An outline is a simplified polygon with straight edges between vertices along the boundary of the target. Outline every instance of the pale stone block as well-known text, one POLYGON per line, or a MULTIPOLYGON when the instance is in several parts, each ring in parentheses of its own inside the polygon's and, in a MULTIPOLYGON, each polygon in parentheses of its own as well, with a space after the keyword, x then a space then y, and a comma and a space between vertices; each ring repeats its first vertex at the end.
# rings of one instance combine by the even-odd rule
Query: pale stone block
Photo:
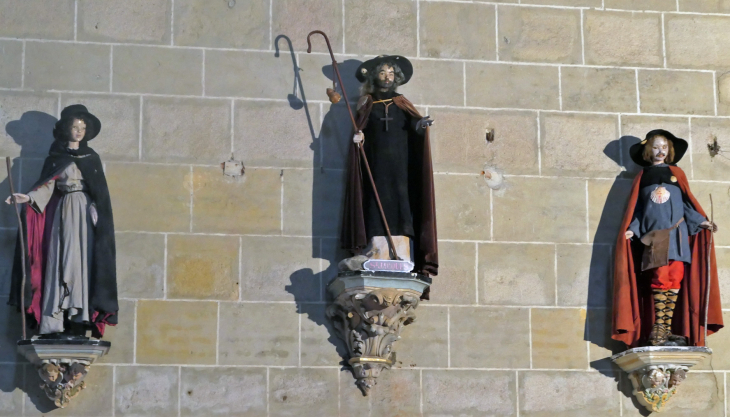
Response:
POLYGON ((219 167, 197 167, 193 167, 193 231, 198 232, 227 233, 280 234, 281 230, 281 180, 279 170, 247 168, 244 177, 225 176, 219 167))
POLYGON ((347 355, 347 350, 344 341, 337 336, 330 320, 326 318, 326 313, 327 303, 298 303, 296 312, 302 315, 301 322, 301 366, 335 366, 341 362, 347 355))
POLYGON ((181 416, 192 417, 203 416, 222 416, 255 417, 266 415, 266 369, 228 368, 215 368, 207 367, 203 368, 183 367, 181 373, 181 389, 180 406, 181 416))
POLYGON ((284 170, 283 183, 284 190, 283 233, 287 235, 323 236, 334 237, 338 236, 345 189, 345 178, 346 172, 342 170, 284 170))
POLYGON ((448 366, 448 352, 447 307, 432 307, 422 302, 415 312, 416 316, 416 322, 402 328, 401 339, 392 346, 397 353, 397 357, 403 368, 416 367, 437 367, 442 368, 448 366))
POLYGON ((423 405, 424 415, 433 416, 474 416, 478 415, 501 416, 516 416, 516 403, 517 399, 515 373, 506 371, 441 370, 423 370, 423 405))
POLYGON ((0 96, 0 126, 4 127, 0 132, 0 156, 20 156, 34 158, 43 158, 47 156, 49 147, 54 140, 52 133, 57 117, 58 95, 8 91, 4 91, 0 96))
POLYGON ((557 67, 528 66, 521 65, 468 63, 466 67, 466 83, 470 86, 470 90, 466 92, 466 102, 468 106, 497 108, 518 108, 547 110, 552 109, 559 110, 559 79, 557 67))
MULTIPOLYGON (((730 294, 730 248, 719 248, 715 247, 716 256, 716 260, 718 272, 718 279, 720 286, 720 293, 723 294, 730 294)), ((722 304, 723 308, 730 308, 730 298, 726 295, 723 298, 722 304)), ((713 345, 711 338, 708 344, 713 345)), ((730 369, 729 365, 727 369, 730 369)), ((729 319, 728 323, 730 323, 729 319)))
POLYGON ((686 12, 694 12, 717 13, 726 13, 730 11, 730 3, 726 0, 678 0, 679 7, 679 11, 686 12))
POLYGON ((730 74, 723 74, 721 75, 717 75, 717 91, 718 101, 717 105, 718 111, 718 115, 730 115, 730 74))
POLYGON ((546 309, 534 308, 531 313, 532 349, 532 364, 534 368, 565 369, 588 369, 587 347, 584 336, 586 315, 586 310, 574 308, 566 309, 546 309), (559 327, 556 323, 560 323, 559 327))
POLYGON ((223 365, 256 365, 279 366, 296 366, 298 362, 298 318, 294 304, 284 303, 269 304, 259 303, 221 303, 220 310, 219 363, 223 365))
POLYGON ((661 15, 657 14, 621 12, 612 12, 592 10, 584 11, 584 32, 585 58, 586 64, 603 65, 648 66, 663 67, 663 57, 661 15))
POLYGON ((162 298, 164 294, 165 248, 165 237, 160 234, 134 233, 123 233, 117 232, 115 236, 116 250, 118 296, 125 298, 162 298))
POLYGON ((436 201, 444 202, 436 212, 437 223, 439 232, 439 237, 444 239, 490 240, 490 190, 481 175, 452 175, 436 174, 434 178, 436 201))
POLYGON ((600 8, 602 5, 600 0, 522 0, 521 3, 524 4, 554 5, 574 7, 586 7, 600 8))
POLYGON ((271 41, 269 35, 269 20, 270 3, 257 1, 235 1, 231 7, 229 2, 211 2, 207 0, 176 0, 174 10, 174 43, 178 45, 231 48, 268 49, 271 41))
POLYGON ((167 294, 168 298, 220 300, 238 300, 239 294, 239 237, 231 236, 169 235, 167 245, 167 294))
POLYGON ((714 83, 712 74, 703 72, 665 71, 639 71, 638 80, 641 112, 654 113, 688 114, 709 115, 714 114, 714 83))
POLYGON ((205 94, 210 96, 229 97, 245 97, 283 99, 293 92, 295 87, 295 76, 294 69, 286 43, 282 42, 283 47, 279 58, 271 52, 237 51, 228 51, 212 50, 206 51, 205 58, 206 67, 205 76, 205 94))
POLYGON ((522 178, 512 177, 507 179, 509 186, 502 195, 494 192, 494 239, 498 241, 560 242, 569 243, 586 241, 586 225, 585 221, 586 209, 585 180, 550 178, 522 178))
MULTIPOLYGON (((0 230, 0 298, 9 295, 10 291, 13 265, 15 257, 16 242, 17 240, 18 234, 17 230, 11 229, 6 230, 0 230)), ((5 193, 1 195, 9 195, 5 193)), ((15 222, 17 226, 17 220, 15 222)))
POLYGON ((171 10, 171 0, 136 0, 121 2, 110 0, 80 0, 78 4, 78 40, 87 41, 114 42, 121 42, 169 44, 170 40, 171 10))
POLYGON ((555 63, 578 64, 582 63, 582 52, 580 18, 580 10, 555 9, 524 7, 499 7, 498 11, 499 31, 499 59, 506 61, 547 62, 555 63))
POLYGON ((473 307, 456 307, 450 309, 451 367, 484 368, 528 368, 530 364, 529 325, 529 311, 525 308, 495 308, 473 307))
POLYGON ((390 55, 395 54, 407 56, 416 56, 417 48, 417 4, 409 0, 373 0, 366 2, 355 0, 345 0, 345 53, 363 55, 390 55))
POLYGON ((557 304, 561 306, 581 306, 604 307, 611 305, 612 295, 612 268, 614 260, 612 245, 557 245, 557 304))
POLYGON ((481 172, 485 163, 505 170, 512 174, 532 174, 538 174, 537 115, 532 112, 463 110, 455 109, 435 109, 429 112, 433 119, 437 121, 430 129, 430 138, 434 167, 435 171, 462 172, 481 172), (486 141, 486 129, 494 129, 495 139, 490 143, 486 141))
POLYGON ((490 305, 554 305, 556 300, 555 289, 555 246, 540 244, 519 245, 515 244, 487 244, 479 244, 479 303, 490 305))
MULTIPOLYGON (((300 82, 295 91, 293 87, 293 78, 285 82, 292 100, 329 100, 326 92, 326 88, 333 88, 333 80, 337 80, 332 65, 332 60, 330 54, 315 54, 299 53, 296 57, 300 71, 298 72, 300 82)), ((360 90, 361 83, 355 77, 358 67, 368 57, 359 57, 355 58, 334 54, 338 63, 338 67, 348 98, 351 102, 354 113, 355 111, 355 104, 360 95, 360 90)), ((341 115, 337 118, 342 118, 349 130, 347 134, 351 137, 352 124, 344 106, 344 94, 342 100, 335 105, 324 103, 324 109, 325 113, 329 109, 341 109, 341 115)), ((293 59, 288 49, 288 43, 280 41, 281 54, 279 58, 282 66, 293 65, 293 59)), ((313 49, 320 41, 321 35, 312 35, 313 49)), ((337 90, 340 95, 342 91, 339 81, 337 81, 337 90)), ((308 106, 310 111, 318 105, 310 103, 308 106)))
MULTIPOLYGON (((692 370, 708 370, 713 372, 721 370, 726 370, 730 369, 730 349, 727 348, 730 341, 730 334, 723 329, 714 334, 708 336, 707 341, 707 346, 711 348, 713 352, 712 356, 708 359, 704 363, 692 368, 692 370)), ((718 265, 718 272, 720 283, 720 293, 727 294, 724 290, 723 280, 727 275, 727 269, 721 271, 720 265, 718 265)), ((724 263, 720 256, 727 254, 727 249, 721 249, 717 248, 716 252, 718 264, 724 263)), ((723 322, 730 320, 730 312, 723 311, 723 322)), ((700 321, 704 323, 704 307, 700 321)))
POLYGON ((23 403, 24 399, 23 388, 24 366, 17 364, 5 364, 0 366, 0 416, 18 416, 22 415, 23 403))
POLYGON ((459 62, 431 60, 414 60, 412 62, 414 69, 413 76, 409 83, 399 88, 398 92, 402 94, 409 100, 415 104, 426 105, 430 104, 441 105, 462 106, 464 102, 463 64, 459 62), (443 80, 449 80, 446 84, 443 80))
POLYGON ((27 42, 25 56, 25 87, 37 90, 52 90, 110 91, 110 46, 104 45, 43 42, 27 42))
MULTIPOLYGON (((159 301, 139 300, 137 307, 137 362, 153 364, 214 364, 216 360, 216 344, 218 304, 213 302, 159 301)), ((231 329, 223 328, 225 332, 231 329)))
POLYGON ((135 318, 136 302, 131 300, 119 300, 118 324, 114 326, 106 326, 103 339, 112 343, 112 347, 106 355, 99 359, 98 363, 105 363, 109 364, 122 363, 134 363, 135 318))
POLYGON ((141 46, 115 46, 113 52, 113 91, 131 93, 146 93, 188 95, 202 95, 202 76, 203 54, 202 50, 141 46))
POLYGON ((2 13, 0 13, 0 37, 72 40, 74 35, 74 6, 75 0, 60 0, 50 2, 46 0, 5 0, 2 5, 2 13))
POLYGON ((102 129, 99 135, 89 144, 101 156, 104 161, 123 160, 137 160, 139 156, 140 102, 140 98, 134 97, 122 96, 62 94, 62 108, 75 104, 83 104, 96 116, 102 121, 102 129))
POLYGON ((621 171, 620 162, 619 148, 606 146, 609 142, 619 138, 618 121, 616 116, 606 115, 565 114, 554 113, 541 116, 541 139, 542 175, 603 177, 616 175, 621 171))
POLYGON ((475 259, 476 253, 476 244, 471 243, 447 242, 441 241, 437 244, 439 248, 439 275, 433 278, 433 282, 431 286, 430 301, 436 304, 473 304, 477 302, 476 295, 475 259))
MULTIPOLYGON (((605 8, 614 9, 636 10, 659 11, 677 11, 677 0, 605 0, 605 8)), ((680 0, 680 2, 684 0, 680 0)))
MULTIPOLYGON (((690 371, 685 381, 678 387, 677 392, 661 411, 662 417, 692 417, 696 416, 721 417, 725 415, 725 399, 721 374, 712 372, 702 373, 690 371)), ((635 403, 632 399, 623 398, 623 417, 637 417, 645 415, 645 408, 635 403)), ((631 396, 632 387, 629 379, 625 376, 622 380, 624 392, 631 396)))
POLYGON ((588 180, 588 198, 589 230, 589 240, 596 243, 614 245, 619 234, 619 229, 626 209, 631 187, 631 180, 627 179, 603 180, 588 180))
MULTIPOLYGON (((643 141, 649 131, 657 129, 663 129, 671 132, 677 137, 689 139, 689 119, 684 117, 661 117, 651 116, 632 115, 630 116, 621 116, 621 129, 623 137, 622 142, 622 162, 629 172, 638 172, 641 168, 632 161, 629 155, 630 146, 640 141, 643 141), (631 141, 631 137, 637 138, 631 141)), ((691 173, 691 166, 688 152, 678 164, 679 167, 682 167, 690 179, 691 173)))
POLYGON ((701 180, 709 180, 726 181, 730 176, 730 163, 725 152, 724 145, 727 143, 725 138, 730 137, 730 123, 727 119, 701 118, 694 118, 691 122, 691 140, 690 144, 692 156, 692 172, 693 178, 701 180), (721 154, 712 158, 707 146, 713 144, 716 137, 718 142, 721 147, 721 154))
POLYGON ((724 209, 730 202, 730 196, 728 193, 728 185, 723 183, 704 182, 692 181, 690 184, 690 189, 692 193, 698 201, 708 218, 711 216, 710 203, 709 195, 712 195, 714 206, 714 220, 716 224, 720 225, 719 231, 714 234, 714 244, 717 246, 730 246, 730 228, 722 225, 730 225, 730 212, 724 209))
POLYGON ((13 88, 20 88, 22 84, 22 56, 23 46, 22 42, 16 41, 0 41, 0 87, 13 88))
MULTIPOLYGON (((496 59, 495 32, 495 9, 492 5, 439 2, 425 2, 420 5, 420 40, 421 56, 437 58, 453 58, 491 60, 496 59)), ((450 80, 447 84, 453 84, 455 80, 450 80)))
POLYGON ((563 109, 568 110, 614 112, 637 112, 635 72, 630 70, 603 68, 561 67, 563 109))
MULTIPOLYGON (((274 37, 285 36, 291 40, 295 49, 299 51, 307 51, 306 37, 314 29, 322 30, 328 35, 334 52, 342 52, 343 41, 342 43, 343 30, 342 26, 343 14, 342 0, 310 0, 303 2, 296 0, 274 0, 272 4, 272 33, 274 37)), ((321 35, 312 35, 312 51, 323 52, 329 52, 321 35)))
MULTIPOLYGON (((368 413, 371 408, 370 396, 363 396, 361 390, 356 386, 352 371, 348 368, 342 368, 338 374, 339 384, 339 393, 340 415, 344 416, 353 415, 353 416, 368 413)), ((390 374, 381 374, 386 379, 390 374)))
MULTIPOLYGON (((25 416, 45 416, 50 414, 54 416, 95 417, 110 417, 114 415, 113 403, 114 399, 113 395, 114 389, 113 367, 109 366, 97 365, 92 366, 84 380, 86 387, 78 397, 71 400, 71 405, 62 409, 56 407, 39 386, 41 381, 37 371, 33 366, 27 365, 25 369, 25 389, 26 393, 25 400, 25 416)), ((124 417, 118 411, 117 416, 124 417)), ((17 417, 18 413, 12 416, 17 417)))
POLYGON ((393 369, 382 373, 377 383, 371 392, 371 415, 378 415, 382 416, 393 415, 405 417, 420 417, 420 371, 393 369))
POLYGON ((182 166, 117 163, 106 163, 105 170, 114 209, 115 227, 117 231, 189 231, 190 223, 190 167, 182 166))
MULTIPOLYGON (((126 366, 116 368, 115 395, 115 411, 118 416, 167 416, 172 417, 178 415, 178 397, 179 389, 178 368, 166 366, 126 366)), ((96 369, 92 368, 92 372, 96 369)))
MULTIPOLYGON (((616 390, 616 381, 597 372, 532 371, 519 372, 519 394, 520 416, 527 417, 584 417, 615 416, 619 415, 619 399, 616 390)), ((632 402, 624 397, 624 404, 632 402)))
POLYGON ((338 387, 338 376, 339 370, 333 369, 318 369, 314 368, 304 369, 280 369, 270 368, 269 408, 271 415, 282 416, 312 417, 338 414, 337 402, 332 400, 337 395, 338 387))
POLYGON ((235 103, 235 115, 234 148, 236 152, 246 156, 246 163, 253 166, 302 167, 318 166, 321 162, 315 158, 316 154, 310 146, 319 134, 319 110, 315 108, 294 110, 288 104, 277 102, 245 101, 235 103))

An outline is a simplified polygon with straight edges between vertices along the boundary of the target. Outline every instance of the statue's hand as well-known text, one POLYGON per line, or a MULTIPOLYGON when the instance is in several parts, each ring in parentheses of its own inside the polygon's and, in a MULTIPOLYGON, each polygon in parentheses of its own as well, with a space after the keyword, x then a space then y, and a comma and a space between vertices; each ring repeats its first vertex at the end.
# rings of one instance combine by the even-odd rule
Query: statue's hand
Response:
POLYGON ((700 224, 701 229, 702 228, 712 230, 712 232, 717 232, 718 230, 718 226, 714 223, 709 221, 705 221, 700 224))
POLYGON ((428 127, 432 125, 434 122, 434 120, 430 118, 431 117, 427 115, 418 121, 416 127, 419 130, 424 130, 428 127))
POLYGON ((630 231, 626 231, 625 234, 626 239, 630 239, 634 236, 634 232, 629 230, 630 231))
POLYGON ((353 137, 353 141, 354 143, 359 145, 360 144, 364 141, 364 135, 362 131, 359 131, 355 133, 353 137))
MULTIPOLYGON (((27 195, 19 193, 12 194, 15 198, 16 202, 22 204, 22 203, 26 203, 30 201, 30 197, 27 195)), ((6 204, 12 204, 12 198, 9 196, 5 201, 6 204)))

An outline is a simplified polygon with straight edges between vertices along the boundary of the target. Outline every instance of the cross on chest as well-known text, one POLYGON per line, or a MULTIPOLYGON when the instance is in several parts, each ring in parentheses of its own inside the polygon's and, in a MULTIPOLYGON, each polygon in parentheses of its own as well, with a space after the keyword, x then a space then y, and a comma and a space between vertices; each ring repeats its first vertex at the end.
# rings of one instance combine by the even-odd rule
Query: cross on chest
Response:
POLYGON ((389 121, 395 120, 391 117, 387 117, 389 116, 389 106, 394 103, 391 102, 389 103, 383 103, 385 107, 385 113, 383 118, 380 118, 380 120, 385 122, 385 131, 389 131, 389 121))

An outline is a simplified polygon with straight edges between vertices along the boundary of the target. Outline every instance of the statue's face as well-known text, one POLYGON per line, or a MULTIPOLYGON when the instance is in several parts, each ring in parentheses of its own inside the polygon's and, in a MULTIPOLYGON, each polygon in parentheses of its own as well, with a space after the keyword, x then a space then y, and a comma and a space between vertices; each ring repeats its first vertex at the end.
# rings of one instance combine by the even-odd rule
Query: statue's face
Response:
POLYGON ((661 136, 657 136, 653 139, 652 148, 652 164, 655 165, 664 163, 669 151, 668 141, 665 137, 661 136))
POLYGON ((86 126, 84 120, 75 119, 71 127, 70 137, 72 141, 77 142, 81 141, 84 137, 86 132, 86 126))
POLYGON ((387 65, 383 65, 377 75, 377 83, 378 87, 384 90, 392 88, 394 84, 395 80, 395 72, 392 66, 387 65))

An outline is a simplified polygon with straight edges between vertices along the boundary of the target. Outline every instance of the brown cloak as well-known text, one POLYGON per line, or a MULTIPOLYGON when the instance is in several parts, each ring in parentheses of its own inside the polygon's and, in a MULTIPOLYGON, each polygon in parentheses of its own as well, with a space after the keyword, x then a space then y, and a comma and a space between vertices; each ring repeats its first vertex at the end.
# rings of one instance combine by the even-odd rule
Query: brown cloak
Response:
MULTIPOLYGON (((614 284, 612 338, 625 343, 630 347, 636 347, 639 341, 647 339, 654 322, 653 300, 650 285, 650 278, 642 276, 639 270, 642 246, 640 242, 629 243, 624 234, 632 220, 639 192, 639 186, 643 171, 634 179, 628 204, 617 241, 614 274, 614 284)), ((672 333, 687 337, 690 346, 704 346, 704 318, 708 280, 711 287, 707 325, 708 335, 720 330, 723 326, 723 321, 714 246, 710 247, 711 231, 704 229, 697 234, 689 237, 692 256, 692 263, 685 266, 685 274, 672 324, 672 333), (710 255, 710 277, 707 276, 707 266, 708 250, 710 255)), ((697 211, 702 215, 707 217, 699 203, 690 191, 688 181, 683 171, 675 166, 669 166, 672 173, 678 180, 678 185, 697 211)))

